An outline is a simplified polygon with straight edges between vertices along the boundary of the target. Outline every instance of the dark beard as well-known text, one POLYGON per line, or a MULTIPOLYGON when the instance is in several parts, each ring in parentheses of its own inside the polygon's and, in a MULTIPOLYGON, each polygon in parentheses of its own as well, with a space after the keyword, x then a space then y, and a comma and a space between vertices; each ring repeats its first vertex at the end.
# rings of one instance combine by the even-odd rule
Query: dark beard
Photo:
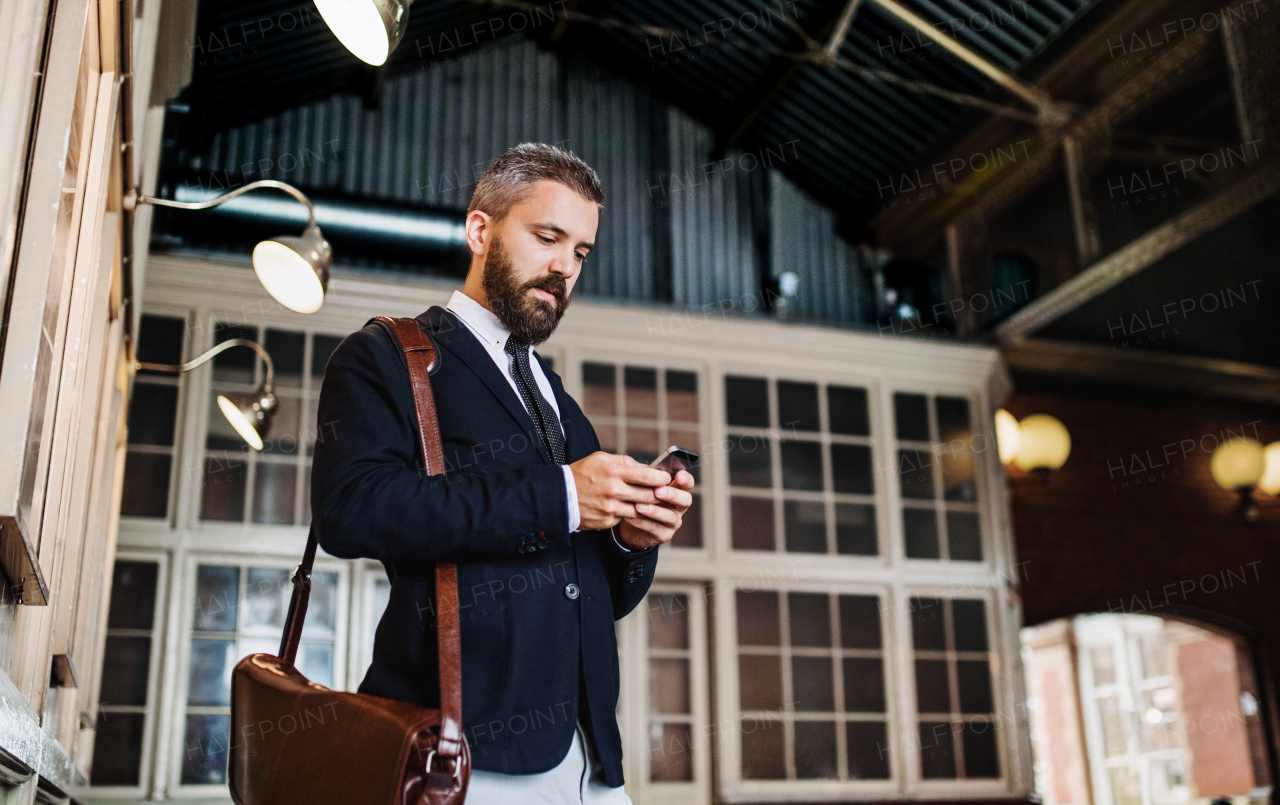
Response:
POLYGON ((517 285, 513 265, 496 234, 486 257, 482 281, 482 286, 492 311, 513 335, 533 345, 541 344, 553 333, 570 302, 564 278, 558 275, 548 275, 517 285), (558 301, 554 304, 527 294, 530 288, 539 288, 553 294, 558 301))

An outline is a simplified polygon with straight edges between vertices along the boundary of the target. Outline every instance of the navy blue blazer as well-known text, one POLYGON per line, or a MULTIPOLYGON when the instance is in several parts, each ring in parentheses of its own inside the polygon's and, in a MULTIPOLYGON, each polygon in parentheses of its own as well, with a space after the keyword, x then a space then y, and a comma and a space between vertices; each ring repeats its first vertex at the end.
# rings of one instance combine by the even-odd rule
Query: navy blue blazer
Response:
MULTIPOLYGON (((319 401, 317 439, 312 468, 312 514, 321 547, 334 557, 380 559, 392 584, 389 602, 376 631, 372 664, 358 691, 435 708, 439 704, 433 562, 450 560, 458 564, 463 676, 463 721, 476 769, 513 774, 546 772, 566 757, 579 716, 600 759, 607 786, 622 786, 621 743, 615 715, 620 680, 614 622, 632 610, 649 590, 658 549, 624 555, 607 530, 569 533, 564 472, 552 461, 521 401, 473 333, 455 316, 437 305, 416 318, 437 345, 437 363, 431 377, 446 466, 445 475, 427 476, 422 469, 416 414, 404 354, 384 327, 372 322, 343 340, 328 361, 319 401)), ((562 417, 569 463, 601 449, 592 426, 555 374, 542 362, 562 417)))

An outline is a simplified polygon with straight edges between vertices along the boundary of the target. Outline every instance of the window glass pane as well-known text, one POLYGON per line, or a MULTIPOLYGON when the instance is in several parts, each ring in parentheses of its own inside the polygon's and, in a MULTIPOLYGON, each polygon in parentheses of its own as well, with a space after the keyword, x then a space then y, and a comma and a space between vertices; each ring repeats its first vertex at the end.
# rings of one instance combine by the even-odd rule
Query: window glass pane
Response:
POLYGON ((993 705, 988 661, 959 660, 957 666, 960 712, 965 713, 993 713, 993 705))
POLYGON ((840 595, 838 601, 840 616, 841 644, 846 649, 881 649, 881 638, 879 604, 877 597, 860 595, 840 595))
POLYGON ((209 457, 206 461, 206 471, 204 477, 201 516, 202 520, 235 521, 243 521, 245 504, 247 464, 239 459, 209 457))
POLYGON ((913 646, 916 650, 946 650, 945 625, 941 600, 933 598, 911 598, 913 646))
POLYGON ((743 646, 780 646, 779 594, 773 592, 749 592, 738 590, 736 594, 738 645, 743 646))
POLYGON ((784 504, 784 528, 787 552, 827 553, 825 514, 824 505, 820 502, 786 500, 784 504))
POLYGON ((294 519, 294 502, 296 494, 297 467, 293 465, 259 461, 255 469, 255 486, 253 507, 253 522, 269 524, 292 524, 294 519))
POLYGON ((754 427, 769 427, 768 396, 768 388, 766 379, 725 376, 725 388, 727 424, 732 425, 754 427))
POLYGON ((939 439, 943 442, 958 440, 968 441, 971 435, 968 399, 943 396, 937 396, 935 401, 939 430, 939 439))
POLYGON ((342 337, 326 335, 314 335, 313 339, 311 369, 312 376, 316 378, 323 377, 327 363, 333 352, 341 341, 342 337))
POLYGON ((181 778, 182 784, 225 784, 226 780, 228 742, 230 715, 213 715, 191 714, 186 717, 181 778))
POLYGON ((139 777, 145 720, 144 713, 112 713, 99 715, 97 732, 95 738, 91 782, 93 786, 136 786, 141 781, 139 777))
POLYGON ((618 446, 618 428, 612 424, 601 424, 593 422, 592 424, 595 431, 600 442, 600 449, 609 452, 617 452, 618 446))
POLYGON ((770 453, 770 441, 767 437, 745 436, 729 436, 729 467, 730 485, 769 488, 772 484, 770 453))
POLYGON ((924 395, 898 392, 894 396, 895 417, 897 438, 901 440, 930 441, 927 411, 927 401, 924 395))
POLYGON ((851 779, 889 779, 889 747, 885 722, 848 722, 846 726, 848 765, 848 774, 851 779))
POLYGON ((584 399, 583 408, 586 414, 616 415, 617 409, 615 367, 610 364, 584 362, 582 366, 584 399))
POLYGON ((967 778, 996 778, 1000 776, 995 732, 996 728, 994 724, 983 722, 971 722, 966 724, 962 734, 962 742, 965 758, 965 773, 967 778))
POLYGON ((237 621, 239 567, 202 565, 197 568, 197 594, 195 619, 193 627, 195 631, 235 631, 237 621))
POLYGON ((103 663, 100 699, 104 704, 119 705, 146 705, 146 699, 151 643, 151 637, 133 637, 110 635, 106 639, 103 663))
POLYGON ((903 520, 906 556, 909 558, 936 559, 940 557, 936 517, 934 509, 903 508, 903 520))
MULTIPOLYGON (((693 493, 692 498, 692 503, 682 517, 680 527, 676 532, 669 544, 673 547, 699 548, 703 546, 702 532, 701 509, 701 494, 693 493)), ((772 524, 771 515, 770 516, 770 524, 772 524)))
POLYGON ((278 633, 283 627, 292 591, 292 584, 289 570, 275 568, 249 568, 247 572, 244 602, 244 632, 271 631, 278 633))
POLYGON ((870 435, 866 390, 862 388, 838 386, 833 385, 827 387, 830 433, 854 435, 870 435))
POLYGON ((921 774, 924 779, 954 779, 956 775, 952 727, 951 723, 921 722, 919 726, 919 734, 921 753, 921 774))
POLYGON ((952 710, 946 660, 921 660, 917 659, 915 663, 917 702, 917 712, 922 713, 947 713, 952 710))
POLYGON ((949 551, 950 560, 981 561, 982 551, 978 517, 976 513, 951 511, 946 513, 949 551))
POLYGON ((667 419, 685 422, 695 422, 699 420, 697 400, 697 374, 690 372, 667 370, 666 375, 667 411, 667 419))
POLYGON ((154 562, 145 562, 118 560, 114 564, 108 621, 107 628, 149 629, 153 627, 158 564, 154 562))
POLYGON ((670 593, 650 593, 649 598, 648 640, 650 648, 684 649, 689 647, 688 618, 688 600, 686 595, 670 593))
POLYGON ((650 758, 650 780, 656 782, 683 782, 692 780, 692 763, 690 727, 686 724, 664 724, 655 722, 651 725, 650 758))
MULTIPOLYGON (((328 687, 333 686, 333 645, 329 643, 303 642, 299 648, 297 667, 299 671, 312 682, 328 687)), ((278 649, 278 640, 264 647, 264 651, 268 653, 275 653, 278 649)))
MULTIPOLYGON (((781 444, 782 474, 782 484, 784 489, 795 490, 822 491, 823 485, 821 446, 820 442, 800 441, 785 441, 781 444)), ((740 437, 747 440, 752 437, 740 437)))
POLYGON ((236 661, 235 642, 231 640, 210 640, 197 638, 192 641, 187 705, 208 706, 229 706, 231 671, 236 661))
POLYGON ((690 691, 689 660, 680 658, 651 658, 649 662, 649 692, 650 714, 687 714, 691 712, 690 691))
POLYGON ((130 450, 126 455, 125 471, 122 491, 121 516, 152 517, 166 517, 170 472, 172 460, 171 456, 138 452, 130 450))
POLYGON ((820 431, 818 404, 817 384, 785 381, 778 381, 777 388, 779 411, 779 426, 781 430, 820 431))
MULTIPOLYGON (((136 360, 145 363, 178 364, 182 363, 182 353, 185 330, 185 320, 178 318, 143 314, 141 318, 136 360)), ((139 374, 152 374, 172 377, 172 373, 149 372, 143 369, 139 374)))
POLYGON ((797 721, 795 725, 795 760, 797 777, 801 779, 837 779, 835 723, 830 721, 820 722, 809 722, 797 721))
POLYGON ((826 594, 804 593, 788 592, 788 600, 790 635, 790 645, 802 647, 816 647, 823 648, 831 646, 831 637, 829 607, 829 598, 826 594))
POLYGON ((781 657, 774 655, 739 655, 739 663, 740 705, 743 710, 778 710, 782 709, 781 674, 781 657))
POLYGON ((949 500, 971 501, 976 499, 975 473, 974 456, 966 449, 956 449, 944 443, 940 457, 941 471, 945 498, 949 500))
MULTIPOLYGON (((253 383, 255 366, 258 359, 256 354, 252 349, 244 347, 232 347, 212 358, 213 368, 212 376, 215 383, 228 383, 248 385, 253 383)), ((254 341, 258 340, 258 328, 241 325, 232 325, 219 323, 215 326, 214 341, 215 345, 234 339, 242 338, 254 341)))
POLYGON ((805 712, 830 712, 834 710, 834 680, 832 659, 828 657, 793 656, 791 660, 792 666, 792 679, 794 690, 793 701, 795 710, 805 712))
POLYGON ((845 703, 845 712, 886 712, 882 660, 877 658, 843 658, 843 667, 845 703))
POLYGON ((629 426, 627 430, 627 454, 646 465, 652 462, 667 445, 659 446, 658 429, 629 426))
POLYGON ((1095 686, 1113 684, 1115 680, 1115 672, 1114 659, 1111 647, 1104 645, 1090 648, 1089 654, 1093 672, 1095 686))
MULTIPOLYGON (((279 397, 277 401, 277 411, 273 418, 264 442, 262 453, 293 456, 298 453, 301 416, 301 402, 298 398, 279 397)), ((218 417, 226 422, 225 416, 219 410, 218 417)), ((235 447, 242 447, 244 443, 241 438, 241 444, 235 447)))
POLYGON ((655 419, 658 415, 657 400, 657 376, 656 369, 626 366, 624 370, 625 402, 625 415, 630 417, 655 419))
POLYGON ((318 571, 312 573, 312 585, 306 619, 302 635, 306 638, 331 638, 335 635, 338 600, 338 574, 332 571, 318 571))
POLYGON ((732 545, 735 550, 776 550, 774 531, 774 504, 771 499, 761 498, 731 497, 731 506, 732 545))
POLYGON ((867 504, 857 504, 835 503, 837 552, 841 554, 871 556, 878 556, 878 546, 874 506, 867 504))
POLYGON ((742 720, 742 778, 747 779, 786 779, 786 756, 784 746, 784 728, 780 722, 748 718, 742 720))
POLYGON ((951 602, 955 633, 955 647, 957 651, 988 651, 988 644, 985 617, 985 603, 981 600, 955 600, 951 602))
POLYGON ((855 445, 831 444, 830 448, 832 461, 833 490, 838 493, 873 494, 871 451, 867 446, 855 445))
POLYGON ((274 367, 274 381, 277 386, 286 387, 300 387, 303 369, 305 342, 306 338, 305 333, 267 329, 264 346, 271 356, 274 367))
POLYGON ((899 450, 899 478, 903 497, 910 499, 931 499, 935 497, 932 474, 933 470, 932 456, 929 452, 918 450, 899 450))
POLYGON ((175 423, 178 389, 177 385, 159 385, 139 381, 135 383, 129 406, 128 425, 128 440, 130 444, 143 444, 169 446, 174 444, 175 423))

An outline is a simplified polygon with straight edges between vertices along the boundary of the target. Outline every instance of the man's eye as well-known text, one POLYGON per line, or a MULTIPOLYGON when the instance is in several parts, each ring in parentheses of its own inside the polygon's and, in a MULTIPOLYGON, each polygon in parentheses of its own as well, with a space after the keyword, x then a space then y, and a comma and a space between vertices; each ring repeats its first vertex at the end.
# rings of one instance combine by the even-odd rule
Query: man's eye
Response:
POLYGON ((539 235, 538 237, 540 241, 547 245, 554 243, 553 239, 545 236, 539 235))
POLYGON ((579 261, 585 260, 586 254, 584 253, 577 253, 576 256, 579 261))

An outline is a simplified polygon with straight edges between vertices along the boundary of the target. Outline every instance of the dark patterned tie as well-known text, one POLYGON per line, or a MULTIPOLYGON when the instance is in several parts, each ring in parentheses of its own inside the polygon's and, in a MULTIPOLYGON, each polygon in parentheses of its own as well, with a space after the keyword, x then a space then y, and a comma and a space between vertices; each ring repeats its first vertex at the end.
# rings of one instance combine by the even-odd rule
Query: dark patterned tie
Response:
POLYGON ((558 464, 566 464, 565 443, 555 411, 539 391, 530 368, 529 344, 512 334, 506 342, 505 351, 513 357, 513 372, 520 395, 526 408, 530 413, 554 462, 558 464))

